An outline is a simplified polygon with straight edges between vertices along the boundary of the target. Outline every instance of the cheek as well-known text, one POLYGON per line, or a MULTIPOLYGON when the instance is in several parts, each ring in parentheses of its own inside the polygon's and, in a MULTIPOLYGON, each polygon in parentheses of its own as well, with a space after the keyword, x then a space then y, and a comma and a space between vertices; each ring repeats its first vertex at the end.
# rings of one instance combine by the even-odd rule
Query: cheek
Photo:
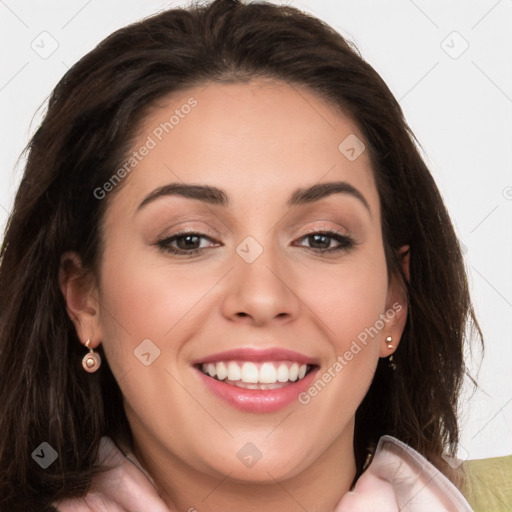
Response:
MULTIPOLYGON (((104 255, 102 271, 102 305, 106 311, 101 323, 108 325, 109 333, 118 332, 123 336, 129 333, 134 342, 141 337, 151 337, 162 338, 191 307, 203 290, 196 286, 196 282, 191 286, 190 270, 185 269, 186 265, 180 267, 176 265, 174 270, 167 265, 165 259, 156 252, 156 248, 146 246, 141 250, 140 241, 128 241, 128 235, 120 236, 110 238, 108 247, 104 255)), ((204 283, 205 289, 208 283, 204 283)))
MULTIPOLYGON (((313 310, 332 346, 338 355, 349 348, 351 341, 357 339, 359 335, 374 327, 385 309, 387 294, 387 272, 383 252, 379 258, 379 252, 377 248, 374 253, 367 256, 363 254, 351 256, 338 265, 331 265, 304 273, 306 277, 302 278, 303 291, 298 294, 304 298, 307 305, 313 310)), ((379 321, 378 327, 382 325, 379 321)))
POLYGON ((378 360, 384 322, 387 293, 387 270, 383 251, 377 244, 374 249, 349 256, 339 265, 334 265, 324 271, 311 272, 308 278, 303 280, 304 289, 298 294, 302 297, 308 297, 307 304, 314 313, 311 317, 322 331, 329 343, 328 357, 324 360, 315 382, 321 381, 303 397, 302 404, 309 404, 315 411, 319 427, 326 424, 330 414, 332 420, 337 414, 339 421, 332 424, 332 435, 336 433, 337 425, 346 423, 347 417, 352 415, 363 398, 372 380, 378 360))
POLYGON ((344 282, 337 297, 331 297, 338 307, 333 311, 329 322, 332 326, 337 353, 346 351, 353 340, 364 339, 363 333, 374 327, 381 313, 383 313, 386 299, 386 280, 381 279, 379 275, 374 275, 364 272, 358 275, 354 273, 344 277, 344 282))
POLYGON ((190 265, 186 261, 172 263, 154 249, 146 246, 142 249, 135 243, 119 235, 110 239, 103 258, 101 288, 101 321, 104 349, 114 374, 121 376, 132 370, 140 372, 139 348, 147 345, 158 357, 151 366, 169 367, 175 365, 182 347, 197 331, 197 323, 193 320, 204 308, 213 287, 222 277, 226 270, 206 265, 190 265), (150 339, 152 344, 143 341, 150 339))
POLYGON ((170 411, 183 409, 190 398, 184 395, 171 376, 182 347, 193 334, 195 325, 190 324, 188 315, 212 285, 215 276, 196 276, 191 281, 190 270, 169 267, 161 258, 157 262, 152 250, 141 251, 133 244, 122 243, 112 237, 105 252, 102 269, 101 322, 103 337, 102 343, 106 358, 124 397, 125 407, 145 417, 154 418, 148 423, 169 425, 173 420, 170 411), (168 404, 167 408, 161 407, 164 403, 168 404))

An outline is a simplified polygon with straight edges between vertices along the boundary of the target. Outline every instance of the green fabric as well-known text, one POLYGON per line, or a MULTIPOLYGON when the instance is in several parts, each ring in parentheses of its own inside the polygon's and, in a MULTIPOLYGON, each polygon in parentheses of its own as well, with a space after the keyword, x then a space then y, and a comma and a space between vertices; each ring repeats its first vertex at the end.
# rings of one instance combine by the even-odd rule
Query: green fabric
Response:
POLYGON ((477 512, 512 512, 512 455, 509 456, 466 461, 462 464, 467 480, 464 490, 464 495, 472 507, 477 512))

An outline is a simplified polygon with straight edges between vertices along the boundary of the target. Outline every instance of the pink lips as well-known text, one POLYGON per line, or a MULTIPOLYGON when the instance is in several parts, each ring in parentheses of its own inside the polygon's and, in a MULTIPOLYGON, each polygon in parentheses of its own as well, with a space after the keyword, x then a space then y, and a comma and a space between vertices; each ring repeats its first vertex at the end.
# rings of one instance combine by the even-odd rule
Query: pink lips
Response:
POLYGON ((246 348, 242 349, 235 349, 218 353, 193 361, 193 365, 204 363, 234 360, 240 360, 256 362, 271 361, 290 360, 301 364, 318 365, 318 359, 311 358, 297 352, 286 349, 277 348, 275 349, 263 349, 259 350, 246 348))
POLYGON ((232 350, 214 354, 197 360, 193 362, 200 380, 214 395, 226 403, 242 411, 256 413, 269 413, 277 411, 297 401, 298 395, 306 390, 312 383, 318 370, 318 360, 311 358, 299 353, 285 349, 268 349, 258 350, 246 348, 232 350), (280 388, 263 390, 242 388, 223 382, 204 374, 200 369, 201 364, 234 360, 257 362, 274 361, 290 361, 309 365, 313 368, 303 379, 290 383, 280 388))

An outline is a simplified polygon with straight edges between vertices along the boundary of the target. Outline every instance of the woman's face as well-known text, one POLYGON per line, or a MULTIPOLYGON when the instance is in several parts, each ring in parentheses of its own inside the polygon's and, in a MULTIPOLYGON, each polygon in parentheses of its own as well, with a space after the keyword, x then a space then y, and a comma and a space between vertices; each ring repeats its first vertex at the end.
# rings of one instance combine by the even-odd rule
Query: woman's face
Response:
POLYGON ((147 115, 124 169, 116 175, 126 181, 114 195, 106 214, 103 234, 105 242, 97 299, 99 303, 92 346, 102 342, 108 361, 124 396, 125 407, 138 450, 161 467, 181 467, 219 477, 262 482, 292 477, 332 457, 353 459, 352 447, 354 415, 371 382, 379 357, 391 355, 384 338, 391 335, 395 347, 403 327, 405 306, 397 287, 388 284, 381 228, 379 199, 363 138, 353 122, 335 112, 327 103, 301 87, 268 81, 256 81, 249 84, 208 84, 178 93, 147 115), (193 234, 175 236, 184 230, 193 234))

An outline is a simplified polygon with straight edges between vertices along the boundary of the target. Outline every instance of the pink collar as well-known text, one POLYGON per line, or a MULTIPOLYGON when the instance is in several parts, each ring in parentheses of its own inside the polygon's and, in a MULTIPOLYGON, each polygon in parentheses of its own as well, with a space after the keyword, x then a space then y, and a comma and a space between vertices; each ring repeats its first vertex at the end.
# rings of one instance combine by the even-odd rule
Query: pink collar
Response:
MULTIPOLYGON (((358 480, 353 490, 346 493, 333 512, 369 512, 377 510, 383 512, 473 512, 471 508, 463 496, 451 482, 420 454, 399 440, 387 435, 380 438, 372 463, 358 480)), ((94 483, 85 498, 65 500, 54 504, 59 512, 137 512, 141 511, 162 512, 172 512, 159 496, 155 483, 132 453, 124 454, 110 438, 105 436, 101 440, 97 463, 112 466, 111 470, 94 483)))

